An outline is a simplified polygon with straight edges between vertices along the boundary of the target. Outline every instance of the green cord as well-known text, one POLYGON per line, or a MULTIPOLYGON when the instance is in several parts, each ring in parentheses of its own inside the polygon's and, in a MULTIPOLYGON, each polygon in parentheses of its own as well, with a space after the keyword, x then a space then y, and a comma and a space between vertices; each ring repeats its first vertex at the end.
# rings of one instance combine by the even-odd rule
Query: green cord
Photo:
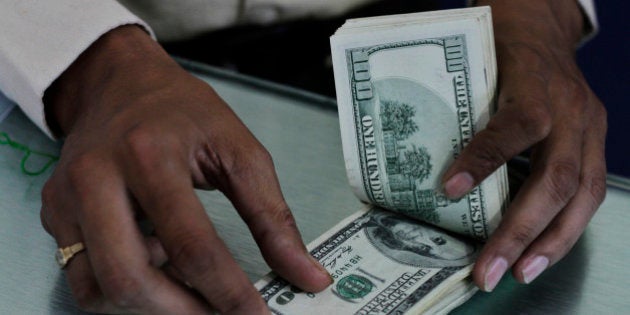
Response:
POLYGON ((0 132, 0 145, 7 145, 17 150, 24 152, 24 156, 21 160, 20 166, 22 173, 31 176, 35 176, 40 175, 47 171, 50 166, 58 160, 57 156, 42 152, 32 150, 27 146, 17 142, 13 141, 6 132, 0 132), (36 155, 41 156, 48 159, 48 162, 38 170, 29 170, 26 165, 27 161, 31 155, 36 155))

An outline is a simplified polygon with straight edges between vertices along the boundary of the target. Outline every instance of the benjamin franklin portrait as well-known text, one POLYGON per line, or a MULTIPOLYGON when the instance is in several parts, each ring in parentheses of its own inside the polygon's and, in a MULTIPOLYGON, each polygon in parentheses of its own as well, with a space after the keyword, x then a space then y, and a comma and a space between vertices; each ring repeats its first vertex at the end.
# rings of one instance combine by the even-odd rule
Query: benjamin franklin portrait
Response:
POLYGON ((479 250, 475 243, 458 236, 453 235, 427 224, 415 222, 403 216, 380 211, 373 211, 369 221, 366 225, 365 232, 370 242, 387 257, 404 264, 421 267, 452 267, 463 266, 473 263, 479 250))

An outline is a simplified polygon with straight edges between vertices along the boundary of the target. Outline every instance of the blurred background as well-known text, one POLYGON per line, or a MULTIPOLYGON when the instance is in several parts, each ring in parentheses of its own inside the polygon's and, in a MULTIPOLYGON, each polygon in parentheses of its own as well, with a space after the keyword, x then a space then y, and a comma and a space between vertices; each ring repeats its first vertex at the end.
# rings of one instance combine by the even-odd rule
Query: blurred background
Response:
MULTIPOLYGON (((334 97, 334 81, 330 57, 329 38, 347 18, 413 12, 428 10, 465 7, 466 0, 386 0, 360 9, 340 18, 324 20, 305 20, 264 27, 242 27, 216 32, 184 42, 164 44, 165 48, 172 54, 292 86, 334 97)), ((630 93, 630 24, 626 15, 630 10, 630 2, 595 0, 600 27, 599 33, 576 52, 578 62, 589 84, 607 108, 609 125, 606 148, 607 163, 609 173, 630 177, 630 140, 630 103, 625 93, 630 93)))

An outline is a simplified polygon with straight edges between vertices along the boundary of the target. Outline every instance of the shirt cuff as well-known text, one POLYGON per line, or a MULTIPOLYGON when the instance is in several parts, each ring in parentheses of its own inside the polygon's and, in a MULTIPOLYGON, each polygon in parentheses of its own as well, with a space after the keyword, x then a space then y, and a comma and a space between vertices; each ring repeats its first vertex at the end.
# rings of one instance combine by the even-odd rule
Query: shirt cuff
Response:
POLYGON ((582 37, 579 44, 579 47, 594 37, 597 33, 599 29, 599 26, 595 9, 594 0, 578 0, 582 10, 583 14, 585 17, 585 25, 582 37))
POLYGON ((147 24, 115 1, 95 0, 67 0, 45 1, 35 4, 29 1, 11 0, 4 3, 0 15, 0 27, 3 31, 3 35, 0 39, 0 88, 5 95, 17 103, 28 117, 51 138, 54 138, 45 120, 43 97, 45 91, 76 59, 84 51, 94 42, 104 34, 122 25, 135 24, 142 26, 155 38, 152 31, 147 24))

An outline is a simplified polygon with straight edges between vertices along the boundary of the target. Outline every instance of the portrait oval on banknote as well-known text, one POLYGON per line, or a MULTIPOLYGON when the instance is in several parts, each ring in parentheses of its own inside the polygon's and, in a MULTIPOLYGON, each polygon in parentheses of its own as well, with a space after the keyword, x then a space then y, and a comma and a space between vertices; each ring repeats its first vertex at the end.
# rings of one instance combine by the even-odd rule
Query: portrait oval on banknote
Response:
POLYGON ((400 215, 381 211, 374 211, 366 225, 364 230, 370 243, 387 257, 400 263, 420 267, 427 267, 431 268, 464 266, 473 263, 479 251, 479 245, 470 240, 446 232, 440 229, 425 223, 421 223, 400 215))

